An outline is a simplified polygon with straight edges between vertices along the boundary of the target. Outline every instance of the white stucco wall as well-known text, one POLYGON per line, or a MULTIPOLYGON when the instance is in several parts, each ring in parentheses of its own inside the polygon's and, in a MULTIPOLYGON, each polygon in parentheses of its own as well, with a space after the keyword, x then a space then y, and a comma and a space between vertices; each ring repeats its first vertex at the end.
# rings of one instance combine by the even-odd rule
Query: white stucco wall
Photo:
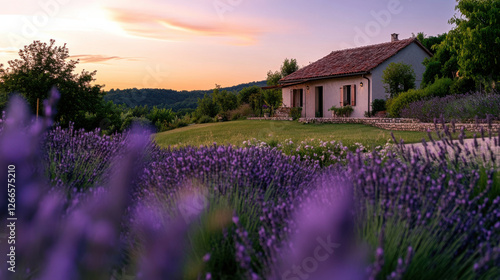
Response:
POLYGON ((384 86, 382 82, 382 78, 383 72, 389 64, 394 62, 397 63, 403 62, 403 63, 411 65, 416 75, 416 88, 419 88, 422 80, 423 74, 425 71, 425 66, 422 64, 425 58, 430 57, 422 48, 415 43, 412 43, 397 54, 384 62, 380 65, 371 71, 373 78, 373 88, 372 101, 375 99, 386 99, 386 95, 389 95, 385 91, 384 86))
MULTIPOLYGON (((316 100, 315 96, 317 87, 323 86, 323 117, 329 118, 333 114, 327 110, 334 105, 340 107, 342 87, 346 85, 352 85, 356 87, 356 105, 352 114, 351 117, 363 117, 365 111, 368 111, 368 82, 360 76, 355 77, 340 78, 321 80, 284 88, 282 89, 283 97, 283 106, 291 107, 292 101, 291 103, 292 95, 291 90, 296 89, 303 89, 304 95, 302 115, 303 117, 314 118, 316 115, 316 100), (363 87, 359 87, 361 82, 363 82, 363 87), (309 86, 309 90, 307 90, 307 86, 309 86)), ((371 79, 368 75, 367 77, 371 79)))

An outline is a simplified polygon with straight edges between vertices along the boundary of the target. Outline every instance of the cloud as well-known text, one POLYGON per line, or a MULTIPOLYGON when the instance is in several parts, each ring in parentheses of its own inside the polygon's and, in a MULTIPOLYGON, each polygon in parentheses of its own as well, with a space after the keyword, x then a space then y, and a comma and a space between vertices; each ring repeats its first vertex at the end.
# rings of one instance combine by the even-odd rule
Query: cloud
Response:
POLYGON ((71 59, 79 59, 81 63, 103 63, 108 61, 119 60, 135 61, 138 59, 134 58, 131 58, 115 56, 92 55, 85 55, 78 55, 70 56, 71 59))
POLYGON ((0 48, 0 55, 17 55, 19 52, 19 50, 15 50, 12 48, 0 48))
POLYGON ((264 32, 255 28, 251 28, 239 25, 219 22, 188 23, 182 20, 166 17, 159 16, 152 14, 119 9, 108 9, 113 20, 121 25, 124 31, 131 35, 148 38, 170 41, 184 41, 202 37, 215 37, 225 39, 225 43, 233 45, 251 45, 257 43, 257 37, 264 32))

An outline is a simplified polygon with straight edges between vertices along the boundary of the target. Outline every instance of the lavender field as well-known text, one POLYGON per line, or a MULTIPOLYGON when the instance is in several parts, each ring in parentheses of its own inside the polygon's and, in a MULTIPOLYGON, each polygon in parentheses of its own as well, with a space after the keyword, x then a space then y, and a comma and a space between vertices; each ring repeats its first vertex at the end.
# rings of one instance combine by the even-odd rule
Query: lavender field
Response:
MULTIPOLYGON (((309 142, 302 145, 283 144, 277 147, 253 141, 246 142, 244 147, 214 145, 163 150, 152 142, 148 132, 135 129, 111 136, 101 135, 99 130, 89 132, 67 128, 53 127, 50 117, 36 121, 29 114, 23 101, 14 99, 0 123, 0 180, 11 183, 9 190, 0 192, 0 219, 9 223, 15 218, 15 228, 2 226, 0 249, 3 258, 0 279, 320 279, 500 279, 500 189, 499 156, 500 136, 493 138, 486 154, 481 154, 477 145, 470 149, 462 145, 463 133, 459 142, 449 142, 450 131, 441 131, 442 141, 423 144, 437 151, 410 149, 401 142, 371 151, 361 146, 354 152, 336 142, 309 142)), ((51 99, 45 103, 45 115, 52 116, 58 93, 53 91, 51 99)))

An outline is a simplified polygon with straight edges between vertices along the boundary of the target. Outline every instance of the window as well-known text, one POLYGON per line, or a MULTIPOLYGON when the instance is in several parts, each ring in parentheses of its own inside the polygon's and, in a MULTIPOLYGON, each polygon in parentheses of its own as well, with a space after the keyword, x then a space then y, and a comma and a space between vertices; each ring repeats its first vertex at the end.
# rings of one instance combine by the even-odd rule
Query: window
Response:
POLYGON ((351 86, 349 85, 343 87, 343 106, 350 105, 351 103, 351 86))
POLYGON ((346 105, 356 106, 356 85, 346 85, 341 88, 341 106, 348 106, 346 105))

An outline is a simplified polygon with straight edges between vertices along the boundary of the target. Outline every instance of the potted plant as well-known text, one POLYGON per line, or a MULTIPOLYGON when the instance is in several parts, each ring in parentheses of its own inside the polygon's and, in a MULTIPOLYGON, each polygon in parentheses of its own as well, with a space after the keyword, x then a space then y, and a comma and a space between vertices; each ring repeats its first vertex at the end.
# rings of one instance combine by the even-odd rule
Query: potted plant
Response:
POLYGON ((332 111, 332 117, 349 117, 354 110, 353 106, 347 105, 346 106, 340 107, 333 106, 329 109, 327 110, 332 111))

